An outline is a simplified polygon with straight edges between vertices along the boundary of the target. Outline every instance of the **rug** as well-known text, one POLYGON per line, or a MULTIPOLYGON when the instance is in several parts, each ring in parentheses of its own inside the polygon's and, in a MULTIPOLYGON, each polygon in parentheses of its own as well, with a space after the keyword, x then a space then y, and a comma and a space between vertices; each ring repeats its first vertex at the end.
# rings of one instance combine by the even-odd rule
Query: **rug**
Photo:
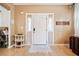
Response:
POLYGON ((46 53, 51 51, 51 48, 47 45, 32 45, 30 49, 29 48, 29 52, 34 53, 41 52, 42 53, 46 53))

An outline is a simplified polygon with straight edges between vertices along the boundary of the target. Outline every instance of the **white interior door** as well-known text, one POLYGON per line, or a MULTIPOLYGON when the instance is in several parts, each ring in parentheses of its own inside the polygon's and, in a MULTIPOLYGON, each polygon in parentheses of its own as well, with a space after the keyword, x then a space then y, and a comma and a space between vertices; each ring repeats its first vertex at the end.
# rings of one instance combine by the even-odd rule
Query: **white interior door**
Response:
POLYGON ((43 14, 33 14, 32 17, 32 30, 33 28, 32 35, 32 44, 47 44, 47 40, 48 42, 47 37, 48 37, 47 32, 47 15, 43 14))

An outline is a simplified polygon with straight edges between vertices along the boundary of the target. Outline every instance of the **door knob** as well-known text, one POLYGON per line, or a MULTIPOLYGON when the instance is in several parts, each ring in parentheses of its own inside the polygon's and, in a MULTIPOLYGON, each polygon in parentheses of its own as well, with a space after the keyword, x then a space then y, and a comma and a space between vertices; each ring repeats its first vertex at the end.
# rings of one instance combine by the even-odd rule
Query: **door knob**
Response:
POLYGON ((33 31, 35 31, 35 28, 33 28, 33 31))

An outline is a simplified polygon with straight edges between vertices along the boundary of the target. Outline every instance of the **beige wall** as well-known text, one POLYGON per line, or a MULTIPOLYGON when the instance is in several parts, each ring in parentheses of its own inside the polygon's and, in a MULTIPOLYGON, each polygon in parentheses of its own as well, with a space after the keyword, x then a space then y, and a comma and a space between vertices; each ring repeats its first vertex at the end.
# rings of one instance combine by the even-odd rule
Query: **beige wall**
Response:
POLYGON ((44 12, 42 13, 47 12, 55 13, 54 14, 54 24, 55 22, 54 26, 55 24, 54 28, 55 32, 54 30, 55 35, 54 33, 55 36, 54 43, 59 44, 57 43, 63 44, 64 43, 68 43, 69 38, 68 40, 69 36, 73 35, 73 29, 74 31, 73 26, 74 28, 73 23, 73 7, 71 6, 65 5, 67 6, 56 5, 52 5, 54 6, 50 5, 49 6, 47 5, 43 6, 45 5, 35 5, 37 6, 33 5, 29 5, 27 6, 15 6, 15 26, 14 24, 15 28, 15 32, 16 34, 20 33, 24 33, 25 23, 25 13, 34 12, 42 12, 40 13, 44 12), (70 25, 56 25, 56 21, 61 20, 61 19, 64 20, 68 20, 70 23, 70 25), (20 12, 24 12, 24 14, 20 14, 20 12), (23 29, 21 28, 23 25, 23 29))

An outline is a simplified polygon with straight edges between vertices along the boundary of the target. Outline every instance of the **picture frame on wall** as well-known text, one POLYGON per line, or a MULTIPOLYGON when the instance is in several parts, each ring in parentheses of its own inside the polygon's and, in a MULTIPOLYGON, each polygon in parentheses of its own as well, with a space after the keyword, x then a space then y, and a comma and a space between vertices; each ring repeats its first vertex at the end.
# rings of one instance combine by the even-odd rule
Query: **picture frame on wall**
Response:
POLYGON ((56 21, 56 25, 69 25, 71 23, 68 21, 56 21))

